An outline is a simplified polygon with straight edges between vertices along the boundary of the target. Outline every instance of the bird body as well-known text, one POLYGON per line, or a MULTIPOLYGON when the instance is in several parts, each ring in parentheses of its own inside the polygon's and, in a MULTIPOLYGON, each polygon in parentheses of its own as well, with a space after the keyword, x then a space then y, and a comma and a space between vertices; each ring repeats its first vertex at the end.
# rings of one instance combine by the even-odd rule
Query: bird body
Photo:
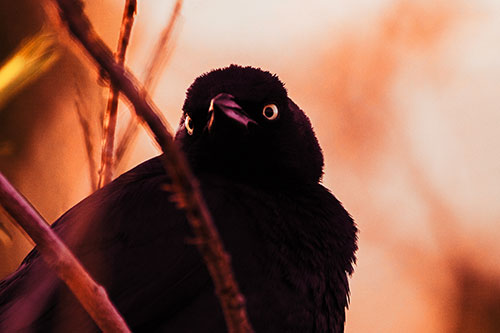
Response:
MULTIPOLYGON (((232 66, 206 74, 197 79, 188 92, 176 140, 184 151, 197 178, 211 214, 231 260, 236 279, 245 298, 250 321, 257 332, 343 332, 349 290, 347 275, 352 273, 356 243, 356 228, 351 218, 336 198, 319 183, 322 167, 322 155, 307 117, 288 97, 278 78, 257 68, 232 66)), ((75 254, 94 278, 107 289, 110 298, 134 332, 222 332, 226 330, 224 319, 210 276, 195 246, 184 212, 177 207, 167 186, 170 182, 158 156, 125 173, 72 208, 51 226, 75 254)), ((40 258, 36 247, 12 275, 0 283, 0 331, 96 331, 97 327, 65 286, 40 258)))

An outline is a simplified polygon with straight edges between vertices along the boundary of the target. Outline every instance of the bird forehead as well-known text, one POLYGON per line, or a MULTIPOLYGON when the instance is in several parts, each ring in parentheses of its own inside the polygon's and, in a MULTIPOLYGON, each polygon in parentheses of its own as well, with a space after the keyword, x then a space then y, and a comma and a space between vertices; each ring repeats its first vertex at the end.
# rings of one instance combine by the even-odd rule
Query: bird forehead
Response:
POLYGON ((255 68, 232 65, 226 68, 214 70, 197 78, 188 90, 185 103, 183 109, 190 114, 207 111, 210 104, 210 100, 220 93, 227 93, 233 95, 237 101, 252 104, 257 104, 265 102, 272 102, 280 100, 286 101, 287 93, 282 82, 274 75, 268 72, 255 68))

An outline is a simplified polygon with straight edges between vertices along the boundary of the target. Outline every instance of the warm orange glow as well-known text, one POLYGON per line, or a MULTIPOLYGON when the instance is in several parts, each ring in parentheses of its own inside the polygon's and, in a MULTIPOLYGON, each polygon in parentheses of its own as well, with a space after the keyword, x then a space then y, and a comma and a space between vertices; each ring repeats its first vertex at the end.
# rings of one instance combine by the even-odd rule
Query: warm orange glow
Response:
MULTIPOLYGON (((284 2, 219 0, 215 1, 186 1, 174 36, 172 53, 167 67, 159 76, 153 98, 173 127, 177 127, 185 91, 194 78, 210 69, 234 63, 262 67, 278 74, 285 83, 290 95, 310 117, 324 151, 326 163, 324 182, 339 198, 354 217, 361 231, 357 266, 352 281, 352 294, 346 332, 470 332, 500 329, 498 325, 500 297, 500 266, 496 255, 499 251, 500 187, 500 113, 498 109, 500 66, 500 5, 493 2, 412 1, 398 0, 369 2, 322 1, 312 4, 296 0, 284 2)), ((48 220, 52 220, 89 193, 91 181, 100 148, 89 151, 88 146, 99 147, 101 135, 99 128, 107 91, 97 84, 98 74, 84 57, 66 54, 58 70, 50 71, 40 84, 21 96, 27 104, 6 104, 4 112, 39 105, 41 109, 59 110, 36 122, 23 149, 7 135, 0 134, 0 165, 48 220), (41 96, 52 96, 50 101, 38 102, 41 96)), ((149 57, 173 7, 174 1, 140 1, 126 64, 141 78, 145 74, 149 57)), ((110 46, 116 45, 121 17, 122 1, 87 2, 87 10, 99 32, 110 46)), ((15 268, 29 247, 11 226, 12 239, 0 233, 0 275, 15 268)), ((117 172, 121 172, 158 153, 145 131, 141 131, 133 151, 117 172)), ((120 104, 118 132, 122 133, 129 117, 125 104, 120 104)), ((20 126, 20 121, 12 119, 12 126, 20 126)))
POLYGON ((4 63, 0 65, 0 110, 4 104, 18 92, 44 72, 54 63, 57 58, 57 54, 55 48, 55 37, 45 32, 41 32, 28 40, 23 41, 18 50, 8 59, 4 63))

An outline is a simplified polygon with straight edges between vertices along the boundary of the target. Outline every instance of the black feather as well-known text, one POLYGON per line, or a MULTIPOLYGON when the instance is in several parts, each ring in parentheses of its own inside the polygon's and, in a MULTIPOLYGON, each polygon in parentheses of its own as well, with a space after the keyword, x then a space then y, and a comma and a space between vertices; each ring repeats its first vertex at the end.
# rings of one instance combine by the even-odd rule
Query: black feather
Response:
MULTIPOLYGON (((347 275, 352 274, 356 248, 356 228, 351 218, 336 198, 319 183, 323 166, 323 156, 307 116, 288 98, 285 88, 276 76, 258 69, 233 65, 201 75, 188 90, 180 127, 176 136, 198 178, 209 208, 226 247, 231 256, 236 278, 246 299, 250 321, 257 332, 343 332, 349 290, 347 275), (217 127, 209 127, 211 113, 209 109, 212 99, 220 93, 230 94, 239 107, 234 110, 253 119, 255 126, 244 130, 218 110, 214 117, 217 127), (270 122, 262 114, 263 107, 271 103, 278 107, 280 117, 270 122), (187 115, 193 119, 194 132, 189 136, 183 124, 187 115)), ((53 223, 53 228, 76 255, 95 279, 106 288, 111 299, 134 332, 166 331, 171 332, 220 332, 227 328, 209 275, 196 248, 187 241, 192 235, 183 212, 177 209, 164 185, 170 182, 157 156, 132 169, 79 203, 53 223)), ((94 331, 98 329, 67 288, 43 262, 35 248, 26 258, 19 269, 0 283, 0 331, 94 331)), ((223 109, 228 105, 221 103, 215 106, 223 109)))

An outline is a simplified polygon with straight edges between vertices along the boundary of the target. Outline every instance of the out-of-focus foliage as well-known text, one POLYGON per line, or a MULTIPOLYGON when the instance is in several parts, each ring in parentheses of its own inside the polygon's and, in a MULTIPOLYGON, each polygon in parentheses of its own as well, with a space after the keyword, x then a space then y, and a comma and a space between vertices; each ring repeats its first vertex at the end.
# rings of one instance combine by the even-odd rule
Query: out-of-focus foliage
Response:
POLYGON ((54 63, 57 58, 56 45, 56 36, 52 33, 42 31, 34 36, 22 42, 18 49, 4 63, 0 65, 0 110, 7 101, 27 85, 36 79, 49 68, 54 63))
MULTIPOLYGON (((40 60, 32 67, 23 67, 21 70, 31 82, 20 89, 10 89, 8 95, 0 111, 0 170, 31 202, 48 221, 52 221, 87 194, 90 181, 88 176, 89 160, 84 144, 88 139, 95 145, 99 144, 103 98, 100 87, 96 84, 96 74, 66 47, 60 45, 54 46, 55 39, 48 34, 46 17, 41 6, 43 2, 35 0, 18 0, 16 1, 0 1, 0 50, 0 63, 4 64, 14 55, 28 55, 40 60), (86 134, 80 126, 82 118, 89 126, 86 134), (83 91, 83 94, 77 94, 77 90, 83 91)), ((0 246, 0 276, 4 276, 17 267, 32 245, 19 230, 15 228, 6 215, 0 210, 1 239, 0 246)), ((27 82, 23 79, 17 87, 27 82)))

